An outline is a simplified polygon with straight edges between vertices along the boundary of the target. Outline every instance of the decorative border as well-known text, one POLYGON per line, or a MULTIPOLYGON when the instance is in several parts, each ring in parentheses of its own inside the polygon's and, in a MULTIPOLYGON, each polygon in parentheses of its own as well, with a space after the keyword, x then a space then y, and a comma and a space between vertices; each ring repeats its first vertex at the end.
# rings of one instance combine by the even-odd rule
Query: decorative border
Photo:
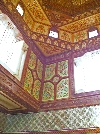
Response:
MULTIPOLYGON (((24 131, 26 132, 22 132, 20 133, 27 134, 98 134, 99 133, 100 134, 100 128, 92 128, 86 129, 88 128, 84 129, 86 128, 82 129, 83 128, 76 130, 68 130, 70 129, 66 130, 59 131, 53 130, 51 130, 47 132, 30 132, 24 131)), ((16 134, 18 133, 16 132, 15 132, 16 134)))
POLYGON ((21 83, 13 76, 5 69, 0 65, 0 81, 1 79, 0 84, 0 90, 7 95, 17 102, 19 103, 26 108, 28 109, 24 111, 28 111, 37 112, 40 108, 40 103, 36 101, 33 97, 24 90, 23 89, 21 83))

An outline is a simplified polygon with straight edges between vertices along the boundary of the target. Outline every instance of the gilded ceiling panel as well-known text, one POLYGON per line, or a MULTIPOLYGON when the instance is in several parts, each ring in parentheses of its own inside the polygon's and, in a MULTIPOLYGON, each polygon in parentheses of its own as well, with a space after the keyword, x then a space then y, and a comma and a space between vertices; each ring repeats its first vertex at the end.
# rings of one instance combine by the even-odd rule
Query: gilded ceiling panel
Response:
MULTIPOLYGON (((96 26, 100 25, 100 8, 96 9, 95 10, 83 13, 84 14, 77 15, 74 17, 67 14, 62 13, 46 7, 47 6, 43 5, 43 0, 21 0, 21 1, 23 4, 25 11, 24 9, 24 14, 22 17, 25 22, 27 26, 23 26, 25 27, 25 32, 29 33, 28 36, 30 36, 35 42, 36 40, 36 44, 40 50, 45 56, 49 56, 63 52, 69 50, 73 50, 74 48, 74 42, 76 42, 83 39, 83 40, 87 38, 87 34, 86 36, 87 31, 83 32, 84 30, 86 30, 92 25, 96 26), (49 29, 51 25, 56 25, 58 29, 59 33, 59 39, 50 38, 48 37, 49 31, 49 29), (69 43, 73 43, 72 45, 69 43), (78 32, 81 31, 83 31, 82 32, 78 32), (94 14, 96 15, 93 15, 94 14), (26 30, 27 29, 29 30, 26 30), (32 33, 33 32, 35 33, 32 33), (41 34, 43 35, 40 35, 41 34)), ((2 0, 6 2, 9 1, 9 6, 7 6, 12 14, 14 10, 12 9, 16 8, 16 4, 18 4, 19 0, 2 0), (10 4, 13 3, 14 5, 14 6, 10 4)), ((65 2, 64 0, 58 1, 56 0, 57 1, 57 4, 60 4, 61 6, 65 6, 63 5, 61 5, 65 2)), ((72 4, 77 5, 79 4, 75 3, 75 0, 72 0, 73 3, 72 4)), ((16 13, 17 15, 17 11, 16 9, 16 13)), ((53 2, 55 1, 50 0, 53 2)), ((84 1, 81 2, 84 3, 84 1)), ((55 5, 56 7, 56 4, 55 5)))
POLYGON ((66 50, 59 47, 58 47, 44 43, 40 42, 35 41, 37 42, 35 42, 38 47, 42 52, 45 56, 48 56, 60 53, 66 51, 66 50))
POLYGON ((79 20, 83 18, 87 18, 85 17, 90 16, 94 14, 98 13, 98 10, 100 13, 100 1, 98 0, 38 0, 38 1, 48 17, 52 25, 57 25, 58 27, 64 25, 68 24, 74 21, 79 20))
POLYGON ((100 13, 95 15, 94 15, 83 19, 69 24, 67 25, 61 26, 60 29, 66 30, 70 32, 74 32, 74 33, 83 29, 85 29, 91 26, 92 25, 96 25, 100 24, 100 13))
POLYGON ((49 25, 51 25, 51 24, 44 12, 39 4, 37 0, 22 0, 25 6, 25 8, 27 8, 31 15, 34 20, 39 22, 42 23, 49 25))
POLYGON ((72 34, 68 32, 60 30, 59 31, 59 39, 69 42, 72 42, 72 34))
POLYGON ((44 35, 48 35, 48 34, 50 28, 50 26, 41 24, 39 23, 35 23, 31 30, 37 33, 44 34, 44 35))
POLYGON ((88 11, 89 10, 94 9, 100 5, 100 1, 98 0, 42 0, 43 6, 44 6, 48 9, 50 9, 56 11, 61 12, 68 15, 69 16, 73 16, 73 17, 77 15, 88 11))

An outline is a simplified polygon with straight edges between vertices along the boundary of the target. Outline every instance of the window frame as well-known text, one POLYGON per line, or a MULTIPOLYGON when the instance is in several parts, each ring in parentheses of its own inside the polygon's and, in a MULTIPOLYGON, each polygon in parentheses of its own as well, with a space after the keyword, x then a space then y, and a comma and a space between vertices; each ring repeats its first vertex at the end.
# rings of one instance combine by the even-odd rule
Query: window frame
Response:
MULTIPOLYGON (((19 65, 17 66, 19 66, 18 69, 18 73, 14 73, 12 69, 4 62, 1 60, 0 63, 5 69, 20 81, 22 76, 24 65, 28 50, 28 47, 30 47, 26 44, 22 36, 21 35, 22 38, 19 40, 18 38, 19 41, 18 42, 22 41, 23 44, 22 45, 21 51, 22 51, 20 54, 20 58, 18 62, 21 62, 17 64, 19 65)), ((10 22, 11 23, 9 24, 14 26, 13 32, 15 30, 17 30, 18 33, 19 31, 18 35, 19 33, 20 35, 20 32, 14 24, 11 20, 6 14, 2 13, 6 18, 7 16, 7 21, 6 19, 7 22, 6 23, 10 22)), ((18 34, 16 34, 14 33, 13 37, 16 38, 16 35, 18 34)), ((7 32, 9 31, 10 28, 11 30, 10 26, 7 32)), ((5 21, 4 19, 3 21, 5 21)), ((4 35, 4 32, 3 33, 4 35)), ((8 52, 8 49, 7 50, 8 52)))
POLYGON ((69 69, 70 76, 70 90, 72 98, 74 97, 75 98, 89 96, 94 96, 98 94, 100 94, 100 90, 91 91, 87 92, 76 93, 75 90, 75 86, 74 73, 74 58, 81 57, 82 56, 87 52, 89 52, 100 49, 100 48, 96 49, 96 48, 92 49, 85 49, 80 51, 72 52, 70 59, 71 57, 70 66, 70 71, 69 69))

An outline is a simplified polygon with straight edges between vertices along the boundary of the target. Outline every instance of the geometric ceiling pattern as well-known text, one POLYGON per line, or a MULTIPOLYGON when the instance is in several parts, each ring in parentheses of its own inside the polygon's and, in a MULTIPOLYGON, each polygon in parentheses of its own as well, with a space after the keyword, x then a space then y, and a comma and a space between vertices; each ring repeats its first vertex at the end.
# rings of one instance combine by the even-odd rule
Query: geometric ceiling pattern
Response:
POLYGON ((69 44, 74 45, 75 41, 77 42, 80 41, 80 36, 82 41, 83 40, 88 38, 87 29, 91 26, 97 26, 100 30, 100 0, 9 0, 3 0, 5 3, 6 5, 8 2, 9 6, 8 7, 11 12, 13 12, 13 8, 17 9, 16 8, 18 4, 21 4, 22 8, 23 8, 24 12, 23 16, 21 16, 23 21, 27 25, 29 34, 33 35, 31 37, 34 41, 37 46, 43 54, 46 57, 64 52, 67 52, 67 49, 64 47, 68 45, 68 48, 70 48, 69 44), (50 28, 54 26, 55 27, 56 27, 59 33, 58 39, 52 38, 48 36, 49 34, 50 28), (79 39, 75 40, 75 37, 78 36, 79 34, 80 35, 79 39), (14 7, 11 7, 10 4, 13 4, 14 7), (81 37, 84 35, 84 38, 81 37))
POLYGON ((97 10, 100 5, 100 1, 98 0, 40 0, 40 3, 43 9, 46 13, 46 14, 48 17, 52 25, 56 25, 59 26, 67 24, 71 22, 72 22, 78 18, 78 20, 88 16, 90 16, 96 13, 95 9, 97 10))

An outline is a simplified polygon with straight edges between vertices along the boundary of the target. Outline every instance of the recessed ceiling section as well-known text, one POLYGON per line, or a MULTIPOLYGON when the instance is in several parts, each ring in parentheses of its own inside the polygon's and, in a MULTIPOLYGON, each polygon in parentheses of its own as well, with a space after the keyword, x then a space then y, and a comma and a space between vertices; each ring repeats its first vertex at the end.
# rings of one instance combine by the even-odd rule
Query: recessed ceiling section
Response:
POLYGON ((43 4, 43 6, 44 6, 48 9, 63 13, 69 15, 67 16, 71 16, 73 17, 79 14, 81 14, 90 10, 93 9, 98 8, 96 7, 100 6, 100 0, 42 0, 43 4))
MULTIPOLYGON (((51 24, 45 13, 40 5, 37 0, 22 0, 25 7, 27 9, 31 16, 34 22, 35 20, 36 22, 48 25, 52 25, 51 24)), ((28 17, 27 15, 26 17, 28 17)))

